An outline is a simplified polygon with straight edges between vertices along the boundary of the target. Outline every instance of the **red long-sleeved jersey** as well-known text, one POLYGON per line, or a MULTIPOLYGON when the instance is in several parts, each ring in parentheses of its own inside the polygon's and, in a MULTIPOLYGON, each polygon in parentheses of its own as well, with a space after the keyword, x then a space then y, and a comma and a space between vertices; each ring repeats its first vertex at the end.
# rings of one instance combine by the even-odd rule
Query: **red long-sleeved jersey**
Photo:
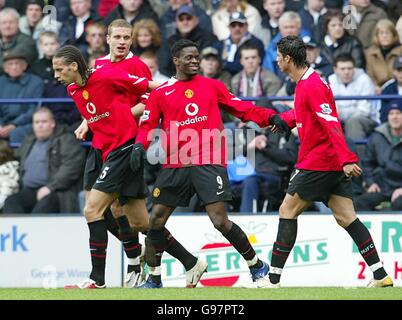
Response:
POLYGON ((243 101, 231 94, 222 82, 197 75, 189 81, 179 81, 173 78, 151 92, 142 118, 136 140, 147 148, 152 138, 150 131, 158 126, 161 118, 161 129, 166 135, 161 138, 167 157, 164 167, 176 167, 212 164, 226 166, 226 141, 221 135, 223 125, 220 114, 220 107, 243 121, 253 121, 262 127, 268 126, 270 117, 277 113, 272 110, 253 106, 251 102, 243 101))
POLYGON ((92 131, 97 142, 96 148, 102 150, 102 159, 105 160, 110 152, 131 139, 134 139, 138 129, 136 122, 130 110, 130 94, 137 95, 141 95, 145 93, 148 87, 148 80, 144 78, 140 78, 136 76, 116 70, 105 68, 100 68, 92 72, 85 86, 79 86, 74 83, 70 84, 67 88, 68 93, 74 101, 81 114, 87 121, 89 127, 92 131))
POLYGON ((310 67, 296 86, 294 99, 295 103, 293 112, 289 112, 280 116, 293 127, 297 126, 300 142, 300 146, 296 168, 300 169, 320 171, 343 171, 343 165, 358 162, 358 157, 350 151, 345 141, 339 117, 338 117, 332 91, 329 85, 321 79, 317 73, 310 67))

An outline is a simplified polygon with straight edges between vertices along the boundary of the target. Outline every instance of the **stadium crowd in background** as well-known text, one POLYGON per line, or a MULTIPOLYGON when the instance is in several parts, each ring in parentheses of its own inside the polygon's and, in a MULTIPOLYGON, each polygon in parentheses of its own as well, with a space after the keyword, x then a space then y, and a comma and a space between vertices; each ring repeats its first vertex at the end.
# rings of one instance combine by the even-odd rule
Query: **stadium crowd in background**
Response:
MULTIPOLYGON (((248 1, 244 0, 69 0, 6 0, 0 2, 0 98, 67 98, 66 88, 54 80, 51 59, 58 47, 71 44, 77 47, 90 65, 95 65, 95 60, 109 52, 109 47, 106 41, 107 27, 115 19, 123 19, 133 26, 134 39, 131 51, 143 59, 151 69, 155 80, 162 82, 174 74, 174 66, 169 55, 172 46, 178 39, 188 39, 194 41, 200 46, 202 75, 222 80, 233 94, 263 99, 267 96, 294 95, 295 84, 287 75, 281 72, 276 63, 276 45, 281 38, 288 35, 299 35, 308 46, 308 61, 333 88, 335 95, 356 95, 387 94, 402 95, 402 4, 400 0, 275 0, 248 1), (354 67, 349 78, 342 74, 342 68, 345 63, 352 63, 354 67), (347 5, 351 5, 355 10, 345 13, 341 10, 347 5), (353 58, 345 62, 345 53, 353 58)), ((391 99, 380 101, 372 100, 337 101, 337 106, 347 137, 353 140, 366 141, 388 122, 391 99)), ((33 104, 16 103, 0 104, 0 138, 11 143, 21 143, 25 137, 32 134, 32 115, 35 109, 33 104)), ((63 125, 71 134, 80 124, 80 115, 71 103, 52 103, 47 106, 52 110, 57 125, 63 125)), ((282 111, 294 105, 288 101, 270 103, 257 99, 256 104, 282 111)), ((222 116, 226 127, 236 128, 239 121, 222 111, 222 116)), ((369 180, 364 178, 363 189, 370 191, 369 180)), ((365 146, 359 145, 359 155, 363 155, 365 146)), ((367 162, 362 161, 363 173, 367 162)), ((394 107, 391 114, 398 111, 394 107)))

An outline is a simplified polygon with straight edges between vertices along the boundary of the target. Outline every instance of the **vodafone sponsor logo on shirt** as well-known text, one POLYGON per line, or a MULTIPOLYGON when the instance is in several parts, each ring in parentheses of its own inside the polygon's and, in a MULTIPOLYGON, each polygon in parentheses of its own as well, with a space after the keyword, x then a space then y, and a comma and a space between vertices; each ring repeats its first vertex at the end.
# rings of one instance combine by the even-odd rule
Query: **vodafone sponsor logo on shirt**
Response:
POLYGON ((93 114, 95 115, 93 116, 92 116, 88 119, 87 120, 88 124, 93 123, 110 116, 110 114, 111 113, 107 112, 97 115, 96 112, 96 107, 92 102, 88 102, 86 106, 88 113, 93 114))
POLYGON ((186 114, 190 116, 186 119, 182 121, 177 121, 176 123, 177 127, 184 126, 201 122, 207 121, 208 117, 209 116, 195 116, 199 113, 199 108, 197 104, 193 103, 190 103, 185 106, 185 110, 186 114))

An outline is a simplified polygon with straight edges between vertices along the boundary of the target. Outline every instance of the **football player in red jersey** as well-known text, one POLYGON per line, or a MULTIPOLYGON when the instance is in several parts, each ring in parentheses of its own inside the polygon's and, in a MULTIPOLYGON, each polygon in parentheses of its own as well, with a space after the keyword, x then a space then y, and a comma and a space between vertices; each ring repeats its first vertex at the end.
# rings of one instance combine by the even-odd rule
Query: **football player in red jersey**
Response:
MULTIPOLYGON (((139 243, 138 234, 135 217, 137 211, 141 212, 141 215, 148 215, 144 199, 132 199, 135 210, 123 213, 121 207, 125 200, 119 197, 119 201, 115 201, 112 206, 113 217, 109 209, 105 213, 105 218, 108 230, 118 238, 122 243, 128 258, 128 268, 124 283, 125 287, 133 287, 143 280, 143 271, 139 264, 139 256, 141 252, 141 246, 139 243), (113 215, 116 219, 116 223, 113 215)), ((95 69, 100 69, 121 70, 137 76, 152 79, 151 73, 148 67, 137 57, 130 52, 130 48, 132 43, 132 26, 123 19, 116 19, 108 27, 107 42, 110 48, 110 54, 98 59, 95 64, 95 69)), ((199 269, 202 269, 204 262, 199 260, 186 250, 182 245, 169 235, 168 230, 166 235, 170 238, 169 246, 166 249, 167 252, 181 261, 184 265, 186 269, 186 287, 195 287, 199 280, 199 269)), ((99 155, 97 136, 94 136, 91 148, 87 157, 84 178, 84 190, 87 190, 86 195, 90 191, 101 171, 102 165, 102 160, 99 155)), ((148 94, 137 95, 131 92, 128 95, 132 115, 137 119, 143 112, 148 94)), ((84 140, 88 131, 88 127, 85 118, 80 126, 75 132, 77 139, 84 140)))
MULTIPOLYGON (((119 201, 115 201, 112 205, 105 213, 105 218, 108 230, 121 241, 126 254, 128 263, 126 276, 124 282, 124 287, 132 287, 143 281, 143 270, 140 265, 141 244, 139 242, 139 237, 135 222, 134 211, 123 214, 121 206, 124 205, 124 199, 120 197, 119 201)), ((108 26, 107 39, 110 50, 109 54, 96 60, 95 65, 95 69, 107 69, 124 71, 137 76, 152 80, 152 76, 148 67, 137 57, 130 52, 130 48, 132 43, 132 27, 125 19, 116 19, 108 26)), ((99 143, 94 135, 92 142, 86 161, 84 187, 86 198, 100 173, 102 166, 102 160, 99 155, 99 143)), ((142 114, 148 94, 136 95, 131 92, 127 94, 131 104, 126 106, 129 107, 134 117, 138 117, 142 114)), ((81 125, 77 128, 75 132, 77 139, 84 140, 88 131, 88 125, 86 120, 84 119, 81 125)), ((135 211, 139 211, 143 215, 148 215, 144 199, 138 199, 134 201, 135 207, 135 211)))
POLYGON ((322 201, 331 209, 338 224, 347 231, 359 249, 362 256, 374 274, 374 278, 369 282, 368 287, 382 287, 393 286, 393 281, 387 274, 379 257, 369 231, 356 216, 352 199, 352 190, 351 177, 361 175, 362 171, 358 164, 358 157, 347 148, 331 88, 306 62, 306 46, 300 38, 292 36, 286 36, 279 41, 277 47, 277 63, 282 72, 287 73, 296 84, 293 113, 288 113, 288 123, 297 128, 300 141, 300 148, 296 167, 291 176, 287 193, 279 210, 279 226, 276 240, 273 246, 270 275, 256 285, 260 287, 276 288, 280 286, 280 279, 284 266, 296 240, 297 232, 297 217, 315 201, 322 201))
POLYGON ((240 227, 228 219, 224 202, 232 199, 226 168, 226 143, 217 143, 215 133, 220 134, 224 127, 220 114, 220 107, 244 121, 253 121, 263 127, 274 124, 285 132, 289 127, 273 110, 256 107, 250 102, 243 101, 231 94, 222 82, 198 75, 200 64, 200 55, 196 44, 191 41, 183 39, 175 43, 172 49, 173 61, 176 67, 176 76, 151 93, 147 103, 133 150, 131 163, 133 170, 141 169, 146 149, 149 145, 148 134, 160 124, 162 131, 167 134, 167 160, 161 173, 158 177, 152 194, 154 204, 150 218, 150 226, 146 240, 146 258, 150 275, 145 283, 138 288, 162 288, 160 273, 161 256, 168 242, 164 236, 166 222, 176 206, 187 206, 190 199, 195 193, 199 196, 213 224, 243 257, 249 266, 253 281, 256 282, 268 273, 269 265, 258 258, 246 235, 240 227), (182 139, 176 137, 187 137, 182 139))
POLYGON ((147 230, 148 224, 147 210, 138 210, 138 202, 140 198, 143 202, 147 194, 147 186, 145 185, 142 172, 134 173, 129 166, 129 159, 131 151, 138 128, 130 109, 130 102, 129 93, 139 96, 144 94, 149 89, 157 87, 156 83, 119 70, 101 68, 90 71, 78 49, 73 46, 65 46, 57 51, 53 59, 53 66, 57 80, 67 85, 67 91, 74 101, 81 114, 85 118, 97 141, 97 153, 102 162, 102 166, 87 198, 84 213, 89 226, 92 269, 90 277, 86 282, 73 287, 86 288, 105 288, 105 265, 107 242, 107 229, 104 217, 104 212, 117 198, 124 199, 122 210, 124 214, 133 213, 134 224, 138 230, 143 231, 147 230))

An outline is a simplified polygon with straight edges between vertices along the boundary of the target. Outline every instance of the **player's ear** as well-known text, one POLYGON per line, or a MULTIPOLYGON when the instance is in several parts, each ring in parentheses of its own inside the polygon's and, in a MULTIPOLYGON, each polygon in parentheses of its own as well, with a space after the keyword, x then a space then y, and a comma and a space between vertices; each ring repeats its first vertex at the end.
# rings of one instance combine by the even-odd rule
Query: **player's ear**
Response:
POLYGON ((173 62, 176 66, 178 64, 179 58, 177 57, 173 57, 173 62))
POLYGON ((74 71, 78 71, 78 64, 76 62, 72 62, 71 65, 71 66, 73 70, 74 71))

